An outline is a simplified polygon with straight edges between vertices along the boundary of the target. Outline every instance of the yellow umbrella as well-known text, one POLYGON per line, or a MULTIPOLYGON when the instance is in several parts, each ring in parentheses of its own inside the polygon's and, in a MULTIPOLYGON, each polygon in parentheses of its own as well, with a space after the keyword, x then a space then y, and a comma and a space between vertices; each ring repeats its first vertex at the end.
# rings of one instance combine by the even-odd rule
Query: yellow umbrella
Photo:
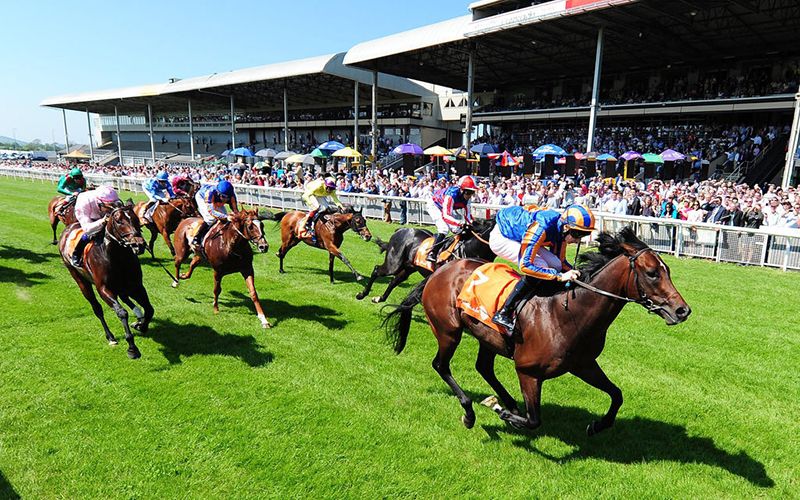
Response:
POLYGON ((348 147, 335 151, 331 156, 336 157, 357 158, 361 158, 362 154, 355 150, 349 147, 348 147))
POLYGON ((76 149, 69 153, 69 154, 65 155, 65 158, 82 159, 87 159, 91 157, 87 154, 86 154, 81 151, 76 149))
POLYGON ((425 155, 436 156, 453 156, 453 152, 443 147, 437 145, 430 148, 424 150, 423 152, 425 155))
POLYGON ((295 154, 291 156, 290 156, 284 160, 285 162, 286 163, 291 164, 298 163, 302 163, 305 157, 305 155, 299 154, 295 154))

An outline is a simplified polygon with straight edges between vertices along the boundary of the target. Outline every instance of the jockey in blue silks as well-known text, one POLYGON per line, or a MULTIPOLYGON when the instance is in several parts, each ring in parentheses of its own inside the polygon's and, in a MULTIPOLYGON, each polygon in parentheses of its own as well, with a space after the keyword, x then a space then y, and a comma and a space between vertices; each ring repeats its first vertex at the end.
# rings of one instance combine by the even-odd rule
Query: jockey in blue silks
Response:
POLYGON ((492 319, 494 323, 503 326, 508 336, 514 336, 514 321, 512 317, 518 303, 531 290, 538 280, 556 280, 565 282, 577 279, 581 274, 566 261, 566 250, 569 243, 577 243, 594 230, 595 218, 590 209, 582 205, 570 205, 563 214, 553 210, 546 210, 535 208, 531 210, 518 206, 503 208, 497 214, 495 227, 490 234, 490 247, 498 256, 518 264, 520 270, 523 275, 501 308, 492 319))
POLYGON ((144 215, 145 223, 151 223, 153 214, 159 202, 166 202, 175 197, 173 190, 169 182, 169 177, 166 171, 160 171, 156 177, 144 181, 142 185, 143 189, 149 200, 144 215))

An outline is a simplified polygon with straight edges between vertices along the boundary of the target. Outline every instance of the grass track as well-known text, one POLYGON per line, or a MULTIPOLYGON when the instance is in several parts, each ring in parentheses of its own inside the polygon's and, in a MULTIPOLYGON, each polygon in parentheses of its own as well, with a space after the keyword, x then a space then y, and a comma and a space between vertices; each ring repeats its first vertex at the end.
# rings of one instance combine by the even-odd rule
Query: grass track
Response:
MULTIPOLYGON (((273 330, 261 330, 240 276, 224 278, 220 316, 211 314, 211 272, 204 266, 176 292, 162 270, 143 257, 145 280, 157 314, 149 335, 137 339, 143 359, 128 361, 123 345, 113 348, 105 343, 101 327, 49 243, 46 205, 54 185, 0 180, 0 498, 17 494, 28 498, 275 497, 577 497, 799 497, 800 490, 798 402, 800 398, 800 274, 667 257, 676 285, 695 311, 687 323, 671 328, 636 306, 627 306, 612 328, 600 363, 626 396, 615 428, 589 440, 583 432, 587 423, 608 408, 606 396, 568 375, 543 385, 543 427, 529 435, 510 430, 489 409, 477 408, 477 427, 468 431, 460 424, 461 406, 429 366, 436 349, 428 326, 415 321, 405 353, 394 356, 378 331, 377 305, 353 299, 360 287, 341 263, 336 264, 338 283, 327 284, 327 255, 303 245, 292 250, 286 260, 287 275, 277 274, 278 230, 266 222, 271 251, 256 257, 256 283, 273 330)), ((477 401, 491 392, 473 368, 477 342, 466 337, 452 364, 455 377, 477 401)), ((348 234, 343 249, 359 271, 367 274, 380 259, 376 246, 348 234)), ((520 396, 511 363, 500 359, 497 373, 513 394, 520 396)), ((386 240, 396 226, 370 221, 370 230, 386 240)), ((121 337, 122 328, 109 309, 105 312, 114 333, 121 337)), ((158 241, 156 255, 167 256, 163 242, 158 241)), ((397 303, 410 284, 394 292, 397 303)))

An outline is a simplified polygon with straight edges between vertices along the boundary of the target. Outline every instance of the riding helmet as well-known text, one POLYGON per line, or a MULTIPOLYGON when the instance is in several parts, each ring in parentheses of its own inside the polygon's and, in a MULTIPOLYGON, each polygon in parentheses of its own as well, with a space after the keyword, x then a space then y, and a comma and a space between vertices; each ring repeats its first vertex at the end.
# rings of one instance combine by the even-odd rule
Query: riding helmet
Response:
POLYGON ((594 215, 590 209, 584 205, 574 204, 566 208, 562 217, 563 224, 566 229, 569 230, 573 229, 585 232, 592 232, 595 228, 595 219, 594 215))
POLYGON ((335 190, 336 188, 336 181, 331 177, 327 177, 324 182, 325 186, 328 190, 335 190))
POLYGON ((232 184, 228 180, 223 180, 218 183, 216 187, 217 192, 221 195, 231 198, 234 196, 234 189, 232 184))
POLYGON ((169 179, 168 173, 166 171, 162 171, 157 174, 156 179, 159 181, 167 182, 169 179))
POLYGON ((461 190, 475 191, 477 188, 476 184, 472 176, 466 175, 461 177, 458 181, 458 185, 461 190))
POLYGON ((114 203, 120 201, 118 194, 112 186, 106 185, 102 185, 97 187, 95 191, 98 200, 104 203, 114 203))
POLYGON ((76 167, 75 167, 70 170, 69 176, 72 178, 81 177, 83 177, 83 174, 80 168, 76 167))

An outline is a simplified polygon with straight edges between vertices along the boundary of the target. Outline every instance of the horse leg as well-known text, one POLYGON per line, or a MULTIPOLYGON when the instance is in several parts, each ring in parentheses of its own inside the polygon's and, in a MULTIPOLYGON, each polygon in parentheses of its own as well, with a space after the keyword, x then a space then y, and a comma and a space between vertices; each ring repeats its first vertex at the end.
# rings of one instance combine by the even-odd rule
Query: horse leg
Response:
POLYGON ((137 359, 141 357, 141 354, 137 346, 135 345, 134 338, 129 325, 128 320, 129 313, 119 302, 116 298, 114 293, 105 286, 98 287, 98 292, 104 300, 114 311, 122 324, 125 331, 125 338, 128 343, 128 347, 127 354, 130 359, 137 359))
POLYGON ((214 279, 213 296, 214 294, 213 307, 214 314, 219 314, 218 299, 219 295, 222 289, 221 286, 222 275, 217 271, 215 269, 213 279, 214 279))
POLYGON ((331 282, 333 282, 333 278, 332 267, 333 257, 337 257, 350 269, 354 276, 357 282, 363 280, 363 276, 360 275, 354 268, 349 261, 346 256, 344 256, 337 246, 331 242, 326 245, 326 249, 328 250, 331 255, 330 259, 330 272, 331 282))
POLYGON ((142 311, 130 304, 134 313, 137 317, 137 322, 132 327, 142 334, 146 333, 149 327, 149 324, 153 317, 154 313, 154 309, 151 304, 145 287, 141 285, 131 293, 131 297, 142 307, 142 311))
POLYGON ((271 326, 265 315, 256 290, 254 280, 254 273, 252 269, 241 272, 245 280, 249 293, 250 297, 253 302, 256 311, 263 328, 270 328, 271 326))
POLYGON ((379 274, 383 266, 381 265, 376 265, 373 270, 363 290, 356 295, 356 300, 361 300, 369 294, 374 283, 378 277, 384 276, 383 274, 379 274))
POLYGON ((280 266, 279 267, 279 273, 285 273, 283 266, 283 262, 286 255, 290 249, 297 245, 300 242, 291 236, 290 239, 285 242, 283 242, 279 250, 276 255, 279 259, 280 266))
POLYGON ((105 320, 102 306, 97 299, 92 289, 92 285, 83 280, 83 279, 75 270, 70 267, 69 271, 75 280, 84 296, 91 306, 95 315, 100 321, 105 333, 106 338, 110 345, 117 345, 117 340, 110 330, 106 321, 105 320))
POLYGON ((380 303, 385 302, 392 291, 396 287, 410 277, 410 275, 415 272, 412 268, 411 270, 404 268, 397 273, 389 284, 387 288, 381 296, 373 298, 372 301, 374 303, 380 303))
POLYGON ((330 284, 334 283, 334 261, 335 257, 333 254, 329 253, 329 274, 330 284))
POLYGON ((152 256, 154 249, 154 243, 156 239, 158 234, 157 231, 148 225, 148 229, 150 233, 150 236, 148 244, 149 250, 152 256))
POLYGON ((541 414, 540 410, 541 394, 541 379, 533 376, 523 370, 516 370, 519 380, 526 407, 527 414, 526 418, 509 413, 504 419, 502 414, 501 418, 513 426, 519 428, 526 428, 530 430, 538 428, 541 424, 541 414))
POLYGON ((165 242, 169 249, 172 256, 175 256, 175 250, 171 241, 168 233, 166 228, 165 227, 160 230, 160 233, 165 242))
POLYGON ((515 400, 497 378, 494 369, 494 365, 496 353, 489 348, 484 344, 480 342, 479 350, 475 366, 476 369, 490 386, 495 391, 505 407, 506 410, 515 415, 519 415, 519 410, 515 400))
MULTIPOLYGON (((194 270, 201 261, 201 257, 197 255, 194 255, 189 265, 189 269, 186 273, 177 275, 181 279, 186 280, 190 279, 192 275, 194 270)), ((178 261, 176 257, 176 274, 180 265, 178 261)))
POLYGON ((438 331, 431 325, 437 338, 439 345, 439 349, 431 364, 433 368, 447 384, 451 389, 458 399, 465 413, 462 417, 462 422, 468 429, 473 427, 476 419, 471 400, 457 383, 452 375, 450 368, 450 362, 459 344, 461 337, 461 331, 460 326, 457 330, 450 332, 442 332, 438 331))
POLYGON ((53 246, 58 244, 57 237, 57 227, 59 223, 59 221, 58 217, 54 217, 51 213, 50 220, 51 218, 51 226, 53 234, 53 238, 52 242, 53 246))
POLYGON ((608 378, 595 359, 589 363, 573 369, 571 373, 590 385, 607 393, 611 399, 611 404, 606 414, 599 420, 592 421, 587 427, 587 434, 591 436, 613 426, 617 413, 623 402, 623 398, 621 390, 612 382, 608 378))

